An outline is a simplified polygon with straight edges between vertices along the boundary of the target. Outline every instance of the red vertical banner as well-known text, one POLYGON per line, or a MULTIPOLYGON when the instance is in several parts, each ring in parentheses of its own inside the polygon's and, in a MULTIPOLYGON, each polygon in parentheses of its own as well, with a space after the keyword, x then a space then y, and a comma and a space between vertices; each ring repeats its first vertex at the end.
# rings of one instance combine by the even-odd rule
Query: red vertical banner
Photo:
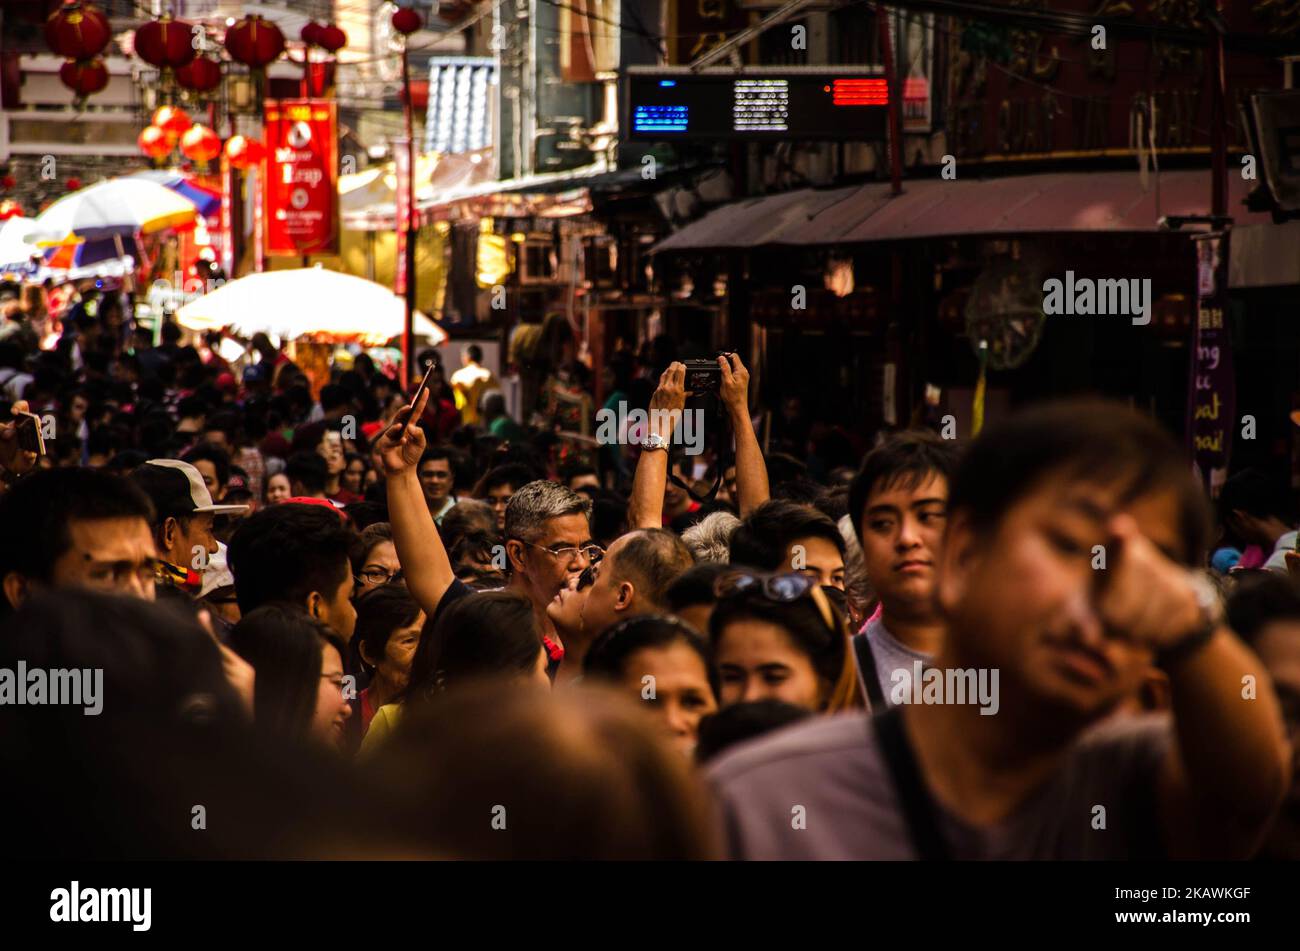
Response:
POLYGON ((251 181, 253 190, 254 226, 253 230, 254 256, 254 271, 261 274, 265 269, 265 257, 264 238, 265 230, 262 198, 263 192, 263 181, 266 175, 267 162, 264 161, 251 175, 251 181))
POLYGON ((263 183, 265 253, 270 256, 338 255, 339 251, 338 152, 337 107, 334 100, 301 99, 297 100, 268 100, 265 105, 266 174, 263 183))
POLYGON ((228 278, 234 278, 234 232, 232 207, 233 203, 233 175, 228 161, 223 154, 220 164, 220 174, 221 196, 218 231, 220 246, 219 264, 228 278))
POLYGON ((400 296, 405 295, 408 281, 406 251, 411 220, 410 169, 410 153, 409 140, 404 137, 393 139, 393 149, 396 186, 395 215, 396 239, 394 293, 400 296))

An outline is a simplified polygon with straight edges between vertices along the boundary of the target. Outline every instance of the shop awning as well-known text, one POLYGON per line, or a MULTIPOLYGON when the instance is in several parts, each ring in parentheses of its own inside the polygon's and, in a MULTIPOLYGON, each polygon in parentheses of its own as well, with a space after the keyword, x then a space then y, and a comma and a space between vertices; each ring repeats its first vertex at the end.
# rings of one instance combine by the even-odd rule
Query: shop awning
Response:
MULTIPOLYGON (((1087 232, 1157 232, 1161 216, 1208 214, 1211 184, 1209 170, 1173 170, 1150 176, 1145 190, 1137 171, 1077 172, 967 180, 914 179, 905 181, 903 194, 893 197, 887 182, 827 190, 807 189, 741 201, 723 206, 658 243, 653 252, 773 246, 813 246, 978 235, 1087 232)), ((1239 225, 1269 222, 1268 216, 1247 211, 1241 203, 1251 184, 1229 174, 1229 212, 1239 225)))

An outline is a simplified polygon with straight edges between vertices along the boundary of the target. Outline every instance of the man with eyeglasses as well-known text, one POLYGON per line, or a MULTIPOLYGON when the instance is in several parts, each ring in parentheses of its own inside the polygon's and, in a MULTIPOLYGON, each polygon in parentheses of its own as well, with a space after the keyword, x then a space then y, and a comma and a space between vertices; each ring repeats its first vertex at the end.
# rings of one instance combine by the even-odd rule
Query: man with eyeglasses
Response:
MULTIPOLYGON (((538 480, 521 487, 512 497, 506 511, 503 552, 510 571, 506 588, 529 599, 555 668, 565 650, 546 609, 559 592, 604 553, 591 539, 589 522, 590 500, 557 483, 538 480)), ((426 437, 422 429, 410 421, 420 419, 429 395, 425 393, 416 407, 405 407, 376 443, 386 474, 390 520, 399 561, 404 569, 408 589, 432 621, 458 598, 471 595, 474 591, 455 577, 452 563, 438 533, 415 468, 425 456, 426 437)))
POLYGON ((119 593, 151 601, 155 595, 155 572, 159 563, 150 524, 154 514, 149 499, 131 481, 102 471, 83 468, 43 470, 26 477, 0 498, 0 615, 12 611, 36 590, 54 588, 80 588, 119 593))

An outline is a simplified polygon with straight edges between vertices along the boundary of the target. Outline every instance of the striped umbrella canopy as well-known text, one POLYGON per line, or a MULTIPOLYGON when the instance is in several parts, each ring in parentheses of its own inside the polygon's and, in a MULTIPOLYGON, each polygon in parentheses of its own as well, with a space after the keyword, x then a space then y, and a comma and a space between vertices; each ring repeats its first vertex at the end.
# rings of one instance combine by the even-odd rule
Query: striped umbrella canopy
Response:
POLYGON ((193 179, 173 170, 144 170, 125 177, 152 182, 169 189, 193 203, 202 217, 210 217, 218 212, 221 202, 220 194, 200 184, 193 179))
POLYGON ((198 213, 194 203, 156 182, 130 177, 121 177, 97 183, 58 199, 35 218, 34 239, 39 242, 62 243, 70 234, 85 239, 105 238, 124 233, 150 233, 193 223, 198 213))

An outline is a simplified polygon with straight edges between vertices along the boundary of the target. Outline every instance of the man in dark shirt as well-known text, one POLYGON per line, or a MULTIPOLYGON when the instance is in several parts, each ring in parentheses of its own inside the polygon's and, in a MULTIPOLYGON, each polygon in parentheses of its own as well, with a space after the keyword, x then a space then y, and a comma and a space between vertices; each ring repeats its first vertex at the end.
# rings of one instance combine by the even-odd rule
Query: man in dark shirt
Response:
POLYGON ((1202 562, 1206 534, 1205 500, 1175 442, 1153 422, 1116 403, 1064 403, 1031 409, 982 434, 959 465, 952 482, 946 531, 937 560, 935 594, 948 631, 921 690, 899 691, 900 706, 871 720, 860 716, 819 718, 740 747, 711 769, 733 856, 743 858, 977 858, 1026 859, 1243 857, 1256 849, 1287 785, 1291 758, 1277 698, 1263 664, 1227 628, 1199 577, 1185 567, 1202 562), (1170 677, 1173 716, 1138 717, 1118 712, 1155 663, 1170 677), (964 683, 994 686, 994 703, 978 701, 964 683))

